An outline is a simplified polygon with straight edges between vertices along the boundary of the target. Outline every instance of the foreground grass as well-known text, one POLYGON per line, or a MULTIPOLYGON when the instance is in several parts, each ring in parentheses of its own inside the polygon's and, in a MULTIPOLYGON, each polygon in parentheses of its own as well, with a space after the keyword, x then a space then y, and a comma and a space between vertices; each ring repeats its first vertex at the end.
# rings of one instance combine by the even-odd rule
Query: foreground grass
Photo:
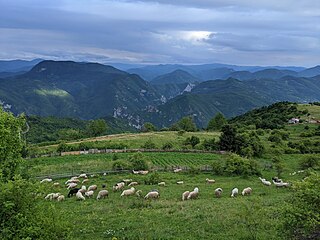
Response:
MULTIPOLYGON (((100 188, 101 184, 106 184, 110 194, 109 198, 98 201, 94 199, 88 199, 82 202, 77 201, 73 198, 67 198, 65 202, 56 202, 48 203, 43 200, 43 204, 54 204, 57 210, 64 213, 65 218, 71 221, 72 240, 85 238, 94 239, 110 239, 114 236, 118 239, 268 239, 284 239, 277 230, 281 220, 278 215, 279 205, 290 195, 290 189, 277 189, 273 186, 269 187, 262 185, 256 177, 246 179, 239 177, 220 177, 204 174, 192 175, 188 174, 160 173, 161 180, 167 183, 167 187, 162 187, 139 184, 135 189, 141 189, 145 195, 149 190, 157 188, 160 192, 160 199, 151 201, 142 199, 135 196, 120 198, 120 192, 112 193, 111 186, 115 183, 120 181, 124 178, 130 178, 141 183, 146 176, 137 176, 132 174, 103 176, 90 179, 90 184, 97 184, 100 188), (240 190, 249 186, 253 188, 253 196, 230 198, 231 189, 237 186, 240 190), (182 192, 192 189, 199 186, 200 192, 199 199, 195 200, 182 202, 181 197, 182 192), (218 199, 214 197, 214 190, 220 186, 224 191, 222 197, 218 199), (204 183, 207 177, 216 178, 216 183, 211 185, 204 183), (181 179, 186 183, 180 186, 175 183, 181 179)), ((66 195, 68 190, 62 188, 57 190, 47 186, 44 194, 59 191, 66 195)), ((59 182, 63 184, 64 179, 59 182)))

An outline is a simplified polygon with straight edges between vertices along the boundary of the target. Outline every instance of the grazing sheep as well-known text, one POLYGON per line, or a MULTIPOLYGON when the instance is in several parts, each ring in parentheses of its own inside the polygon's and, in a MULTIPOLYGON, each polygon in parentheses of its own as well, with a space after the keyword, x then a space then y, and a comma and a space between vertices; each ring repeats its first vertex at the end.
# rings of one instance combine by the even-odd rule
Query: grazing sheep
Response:
POLYGON ((103 176, 106 176, 108 174, 105 172, 104 171, 103 176))
POLYGON ((54 183, 53 184, 54 187, 59 187, 60 185, 60 183, 58 182, 56 182, 54 183))
POLYGON ((70 179, 66 181, 65 184, 67 185, 71 183, 78 183, 81 181, 77 179, 70 179))
POLYGON ((55 200, 62 194, 60 193, 55 193, 52 195, 52 199, 55 200))
POLYGON ((215 189, 215 196, 218 198, 220 198, 222 194, 223 191, 222 188, 219 188, 215 189))
POLYGON ((182 181, 178 181, 177 184, 180 185, 185 183, 182 181))
POLYGON ((139 174, 141 172, 139 171, 132 170, 132 173, 135 174, 139 174))
POLYGON ((76 187, 77 185, 77 183, 70 183, 67 185, 67 189, 71 189, 76 187))
POLYGON ((97 185, 92 185, 88 187, 88 191, 95 190, 97 189, 97 185))
POLYGON ((53 194, 55 193, 50 193, 46 195, 45 200, 52 200, 53 194))
POLYGON ((115 184, 113 187, 113 191, 117 191, 122 189, 125 185, 125 183, 123 182, 122 182, 115 184))
POLYGON ((130 183, 131 181, 132 183, 132 179, 123 179, 122 182, 124 182, 126 184, 130 183))
POLYGON ((146 170, 147 171, 141 170, 140 169, 139 174, 144 175, 148 174, 150 172, 146 170))
POLYGON ((165 182, 161 182, 157 184, 159 185, 157 186, 166 186, 165 182))
POLYGON ((279 183, 282 182, 282 179, 280 179, 277 177, 272 177, 272 181, 275 182, 279 183))
POLYGON ((137 197, 142 197, 142 191, 141 190, 137 190, 139 191, 135 191, 137 192, 135 193, 137 197))
POLYGON ((108 197, 109 192, 106 190, 103 190, 99 191, 99 192, 96 199, 98 200, 102 198, 108 197))
MULTIPOLYGON (((89 198, 93 196, 94 192, 95 191, 92 190, 85 192, 85 196, 87 196, 89 198)), ((80 191, 79 190, 79 192, 80 192, 80 191)))
POLYGON ((239 191, 238 188, 233 188, 231 193, 231 197, 236 197, 237 196, 239 191))
POLYGON ((182 201, 188 200, 187 199, 190 193, 190 191, 185 191, 184 193, 183 191, 182 197, 182 201))
POLYGON ((85 198, 82 194, 82 193, 78 191, 76 194, 77 201, 78 200, 85 200, 85 198))
POLYGON ((134 195, 135 191, 135 189, 133 186, 132 188, 125 190, 122 192, 121 197, 126 196, 134 195))
POLYGON ((154 198, 152 199, 159 198, 160 195, 159 192, 155 191, 152 191, 148 193, 144 198, 145 199, 149 199, 154 198))
POLYGON ((82 184, 89 182, 89 179, 84 179, 82 182, 82 184))
POLYGON ((271 182, 266 180, 266 179, 259 177, 259 178, 263 184, 267 186, 271 186, 271 182))
POLYGON ((184 171, 180 168, 177 168, 173 170, 174 173, 178 173, 184 171))
POLYGON ((192 192, 190 192, 187 198, 188 200, 191 199, 196 199, 197 198, 199 194, 199 190, 197 186, 192 192))
POLYGON ((247 195, 251 195, 252 191, 252 188, 248 187, 244 189, 243 188, 242 194, 243 196, 247 195))
POLYGON ((62 201, 66 200, 65 199, 64 195, 60 195, 57 199, 58 202, 62 201))
POLYGON ((134 186, 138 185, 138 182, 132 182, 127 186, 134 186))
POLYGON ((83 174, 81 174, 77 177, 80 178, 87 178, 87 176, 84 172, 83 174))
POLYGON ((85 193, 87 189, 86 190, 86 186, 83 185, 79 191, 83 194, 85 193))
POLYGON ((211 184, 215 183, 215 180, 213 179, 206 178, 206 182, 209 184, 211 184))
POLYGON ((42 180, 41 179, 40 183, 52 182, 53 180, 50 178, 46 178, 42 180))
POLYGON ((277 187, 288 187, 291 185, 289 183, 285 182, 277 182, 273 181, 274 185, 277 187))
POLYGON ((81 188, 74 188, 70 190, 67 196, 70 197, 76 194, 80 189, 81 188))

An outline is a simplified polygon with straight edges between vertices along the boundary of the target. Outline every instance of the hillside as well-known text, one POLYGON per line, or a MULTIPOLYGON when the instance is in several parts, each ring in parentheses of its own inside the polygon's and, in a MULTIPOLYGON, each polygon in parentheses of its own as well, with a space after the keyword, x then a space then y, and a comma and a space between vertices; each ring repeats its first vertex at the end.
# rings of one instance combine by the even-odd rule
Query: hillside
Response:
POLYGON ((189 73, 185 71, 179 69, 167 74, 161 75, 155 78, 151 81, 151 84, 157 85, 170 84, 192 83, 194 83, 200 80, 189 73))

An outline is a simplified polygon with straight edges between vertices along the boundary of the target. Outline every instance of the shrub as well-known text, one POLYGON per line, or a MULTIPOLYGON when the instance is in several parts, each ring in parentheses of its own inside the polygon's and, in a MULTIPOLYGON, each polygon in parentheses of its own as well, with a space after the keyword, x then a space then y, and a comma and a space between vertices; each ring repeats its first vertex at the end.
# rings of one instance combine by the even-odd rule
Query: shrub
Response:
POLYGON ((117 170, 130 169, 132 168, 131 164, 128 161, 124 160, 117 160, 113 162, 112 167, 113 170, 117 170))
POLYGON ((70 147, 64 142, 62 142, 58 145, 57 150, 57 152, 62 153, 60 152, 65 152, 70 151, 70 147))
POLYGON ((318 239, 320 232, 320 175, 317 173, 311 173, 311 175, 302 181, 294 184, 293 188, 294 192, 292 194, 288 199, 288 203, 283 209, 282 213, 284 222, 283 226, 286 232, 290 238, 303 239, 318 239))
POLYGON ((164 150, 168 150, 173 148, 173 144, 171 142, 167 142, 163 144, 162 149, 164 150))
POLYGON ((243 158, 235 154, 231 154, 230 157, 231 158, 228 158, 225 164, 224 171, 229 175, 239 175, 243 176, 260 175, 260 171, 258 169, 258 165, 254 160, 250 160, 246 158, 243 158))
POLYGON ((306 169, 310 168, 315 170, 318 169, 319 169, 320 165, 320 158, 315 156, 311 156, 309 157, 304 159, 300 162, 300 166, 302 169, 306 169))
POLYGON ((133 170, 148 170, 149 168, 147 161, 145 160, 144 155, 140 152, 138 152, 129 157, 129 161, 131 164, 133 170))
POLYGON ((184 145, 191 145, 193 149, 197 144, 201 143, 200 142, 200 139, 199 138, 195 136, 190 136, 192 137, 188 137, 184 142, 184 145))
POLYGON ((154 185, 159 183, 160 182, 161 182, 160 176, 157 172, 153 172, 155 173, 152 173, 148 176, 146 178, 144 182, 146 183, 144 184, 150 185, 154 185))
POLYGON ((215 141, 215 138, 211 138, 213 139, 207 139, 209 140, 206 139, 203 141, 202 146, 204 150, 211 151, 218 150, 218 145, 215 141))
POLYGON ((141 147, 145 149, 155 149, 156 147, 155 143, 150 139, 146 141, 141 147))
POLYGON ((213 162, 211 166, 212 166, 212 170, 214 174, 219 175, 223 175, 224 171, 224 166, 222 162, 220 161, 217 161, 213 162))

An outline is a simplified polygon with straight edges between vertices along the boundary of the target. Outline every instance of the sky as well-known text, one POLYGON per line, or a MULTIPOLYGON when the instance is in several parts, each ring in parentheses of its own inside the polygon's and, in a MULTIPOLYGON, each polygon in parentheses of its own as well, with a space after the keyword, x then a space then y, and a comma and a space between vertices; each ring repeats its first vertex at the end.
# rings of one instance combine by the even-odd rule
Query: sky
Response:
POLYGON ((320 0, 160 0, 156 1, 150 0, 53 0, 0 0, 0 60, 19 59, 30 60, 36 58, 59 60, 89 61, 105 63, 161 64, 188 64, 221 63, 244 65, 316 66, 320 64, 320 0))

